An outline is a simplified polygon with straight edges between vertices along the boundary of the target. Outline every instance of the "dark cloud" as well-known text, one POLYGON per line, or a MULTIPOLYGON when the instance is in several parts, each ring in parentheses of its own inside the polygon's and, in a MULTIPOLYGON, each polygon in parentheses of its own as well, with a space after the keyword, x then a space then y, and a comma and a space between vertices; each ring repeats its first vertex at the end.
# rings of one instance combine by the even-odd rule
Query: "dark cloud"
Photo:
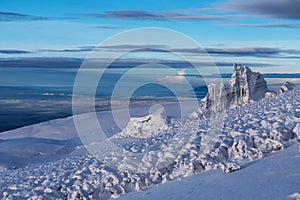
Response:
POLYGON ((252 14, 260 15, 269 17, 273 18, 288 19, 300 19, 300 0, 256 0, 248 1, 233 0, 223 3, 218 3, 214 5, 218 10, 223 10, 221 11, 228 10, 226 11, 246 12, 252 14))
POLYGON ((270 58, 279 58, 296 59, 300 59, 300 50, 290 49, 275 48, 261 47, 253 47, 231 48, 207 48, 203 49, 199 48, 185 48, 173 49, 167 46, 163 45, 114 45, 110 46, 82 46, 77 48, 71 49, 46 50, 39 50, 42 51, 63 53, 86 52, 95 51, 124 52, 147 52, 184 53, 194 54, 196 56, 207 52, 210 55, 215 56, 238 57, 247 57, 270 58))
MULTIPOLYGON (((289 49, 273 48, 257 47, 244 47, 242 48, 207 48, 205 49, 208 54, 216 56, 238 57, 246 57, 244 56, 253 57, 274 58, 289 58, 300 59, 300 52, 299 50, 289 49)), ((173 52, 186 53, 198 54, 203 53, 203 49, 172 49, 169 51, 173 52)))
MULTIPOLYGON (((253 57, 276 58, 293 58, 297 59, 300 58, 300 50, 288 49, 275 48, 259 47, 244 47, 240 48, 205 48, 206 52, 211 55, 233 57, 241 57, 248 56, 253 57)), ((137 51, 158 52, 191 53, 196 55, 204 53, 204 49, 198 48, 190 48, 192 49, 187 48, 173 49, 167 46, 161 45, 115 45, 111 46, 92 47, 94 46, 86 47, 80 47, 86 50, 90 48, 90 50, 99 48, 100 49, 106 49, 109 51, 137 51)))
POLYGON ((105 30, 113 30, 126 29, 124 27, 112 26, 93 26, 93 28, 95 28, 105 30))
POLYGON ((81 64, 83 61, 83 59, 75 58, 55 57, 32 57, 30 58, 0 58, 0 68, 17 68, 21 67, 28 68, 66 68, 64 69, 73 68, 79 68, 81 64))
MULTIPOLYGON (((27 67, 34 68, 38 68, 61 69, 78 69, 81 65, 84 60, 85 59, 66 57, 33 57, 29 58, 0 58, 0 68, 29 68, 27 67)), ((115 68, 131 68, 134 66, 143 65, 141 64, 158 63, 167 65, 180 69, 193 67, 190 63, 186 61, 175 60, 157 59, 152 59, 120 59, 116 60, 112 63, 110 67, 115 68)), ((277 65, 266 63, 258 63, 253 62, 249 63, 244 63, 253 67, 268 67, 277 66, 277 65)), ((230 62, 216 62, 215 64, 219 67, 231 67, 233 64, 230 62)), ((102 60, 104 59, 99 60, 95 59, 93 63, 99 63, 99 65, 91 66, 91 68, 95 67, 99 68, 101 65, 101 63, 107 63, 107 60, 102 60)), ((200 66, 211 66, 211 62, 207 62, 203 61, 204 62, 196 62, 200 66)))
POLYGON ((296 50, 288 49, 273 48, 255 47, 246 47, 242 48, 207 48, 206 51, 210 54, 224 56, 235 56, 240 57, 244 56, 261 57, 282 57, 287 56, 291 54, 299 54, 300 52, 296 50))
POLYGON ((100 48, 104 48, 119 49, 138 49, 153 48, 153 49, 156 48, 167 48, 167 46, 163 45, 131 45, 127 44, 129 45, 120 45, 104 46, 100 46, 100 48))
POLYGON ((0 12, 0 21, 29 21, 42 20, 46 20, 47 18, 39 16, 36 16, 24 14, 11 12, 0 12))
POLYGON ((81 52, 87 52, 101 50, 111 51, 115 52, 126 51, 148 51, 157 52, 166 51, 160 49, 165 49, 168 47, 161 45, 113 45, 111 46, 82 46, 77 48, 63 49, 53 49, 47 50, 43 49, 38 51, 55 52, 59 52, 57 53, 64 52, 68 53, 81 52))
POLYGON ((32 53, 30 51, 18 50, 12 50, 2 49, 1 51, 0 49, 0 54, 21 54, 32 53))
POLYGON ((92 49, 84 48, 79 48, 75 49, 52 49, 44 50, 46 49, 38 50, 44 52, 48 52, 63 53, 70 53, 83 52, 87 52, 92 51, 92 49))
POLYGON ((271 24, 224 24, 222 25, 229 26, 244 27, 248 27, 265 28, 289 28, 293 29, 300 28, 300 25, 298 24, 292 24, 278 23, 275 23, 271 24))
POLYGON ((186 10, 182 11, 179 10, 175 11, 157 11, 137 10, 121 10, 117 11, 108 11, 104 13, 100 14, 86 14, 86 16, 95 17, 107 17, 123 19, 142 20, 151 20, 168 21, 173 20, 182 21, 186 21, 217 20, 223 20, 227 19, 226 17, 222 16, 210 15, 195 13, 190 12, 190 14, 186 14, 188 13, 186 10))

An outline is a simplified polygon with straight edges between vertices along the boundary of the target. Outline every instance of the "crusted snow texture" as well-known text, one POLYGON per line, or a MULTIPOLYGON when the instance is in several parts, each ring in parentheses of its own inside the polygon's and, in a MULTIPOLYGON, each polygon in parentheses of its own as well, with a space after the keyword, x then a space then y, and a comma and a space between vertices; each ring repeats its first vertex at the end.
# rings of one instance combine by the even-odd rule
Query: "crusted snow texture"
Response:
POLYGON ((288 196, 290 199, 299 200, 300 200, 300 193, 296 192, 297 193, 294 193, 288 196))
POLYGON ((270 91, 265 93, 265 98, 272 98, 276 97, 277 93, 274 91, 270 91))
POLYGON ((267 82, 265 80, 259 72, 252 72, 250 68, 246 66, 241 66, 234 63, 234 68, 232 76, 229 84, 219 83, 212 83, 208 85, 208 93, 206 97, 202 101, 202 108, 210 110, 213 113, 218 113, 223 111, 227 109, 232 109, 244 105, 252 101, 257 101, 265 97, 265 95, 269 90, 267 86, 267 82))
POLYGON ((287 91, 288 91, 292 90, 296 88, 296 85, 290 82, 285 82, 278 91, 277 94, 281 94, 287 91))
MULTIPOLYGON (((156 184, 163 183, 174 179, 192 175, 198 172, 219 168, 227 173, 240 169, 238 162, 260 158, 283 148, 291 142, 299 132, 300 114, 300 89, 295 89, 275 97, 248 104, 238 109, 233 109, 227 112, 221 129, 213 134, 208 134, 211 127, 211 121, 205 118, 191 119, 176 123, 163 133, 149 138, 117 137, 111 141, 129 150, 147 151, 151 152, 138 163, 132 158, 128 158, 122 162, 133 166, 138 164, 137 168, 146 167, 152 168, 148 173, 136 173, 120 171, 105 166, 88 154, 79 156, 70 157, 48 163, 32 165, 13 170, 8 170, 0 173, 0 199, 103 199, 116 198, 128 192, 142 190, 156 184), (170 160, 168 165, 162 168, 156 167, 158 162, 164 162, 170 160), (166 149, 163 153, 160 149, 166 149)), ((126 158, 126 154, 107 158, 111 160, 119 160, 115 157, 126 158)))
POLYGON ((294 129, 293 130, 293 131, 296 135, 298 141, 300 142, 300 123, 298 123, 294 129))
POLYGON ((123 136, 128 136, 142 138, 150 137, 159 134, 168 127, 167 122, 167 113, 165 109, 161 108, 152 114, 143 117, 137 118, 130 118, 130 119, 127 125, 124 129, 121 134, 123 136))

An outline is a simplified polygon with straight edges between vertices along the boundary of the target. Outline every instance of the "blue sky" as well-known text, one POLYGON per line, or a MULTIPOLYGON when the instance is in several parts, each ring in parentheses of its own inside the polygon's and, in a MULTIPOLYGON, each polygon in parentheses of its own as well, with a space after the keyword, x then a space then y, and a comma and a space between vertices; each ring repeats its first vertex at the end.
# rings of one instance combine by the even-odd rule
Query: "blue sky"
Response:
POLYGON ((158 1, 142 0, 88 1, 76 0, 55 0, 44 2, 36 0, 0 0, 0 23, 1 27, 0 36, 0 59, 47 57, 85 58, 89 52, 89 47, 96 46, 109 37, 120 32, 134 28, 149 27, 157 27, 173 29, 191 37, 204 47, 215 62, 220 63, 231 63, 235 62, 252 65, 260 71, 266 73, 300 73, 300 0, 229 0, 225 1, 193 0, 188 1, 166 0, 158 1))

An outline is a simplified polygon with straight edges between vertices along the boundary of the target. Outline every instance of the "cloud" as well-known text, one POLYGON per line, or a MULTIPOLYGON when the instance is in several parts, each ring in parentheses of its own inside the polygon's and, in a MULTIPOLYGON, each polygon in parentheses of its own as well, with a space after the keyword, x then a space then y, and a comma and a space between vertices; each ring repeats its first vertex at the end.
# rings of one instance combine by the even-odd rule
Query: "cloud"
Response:
POLYGON ((36 16, 24 14, 11 12, 0 12, 0 21, 28 21, 45 20, 49 18, 38 16, 36 16))
POLYGON ((0 68, 16 68, 20 67, 29 68, 53 68, 72 69, 78 69, 83 61, 83 59, 76 58, 56 57, 30 57, 28 58, 0 58, 0 68))
MULTIPOLYGON (((247 57, 280 58, 287 58, 292 59, 290 58, 299 59, 300 57, 300 50, 290 49, 275 48, 263 47, 242 47, 240 48, 207 48, 205 49, 208 54, 217 56, 236 57, 242 57, 249 56, 247 57)), ((111 46, 106 46, 96 47, 100 49, 106 49, 109 51, 140 51, 155 52, 186 53, 195 54, 195 56, 202 54, 205 50, 198 48, 185 48, 173 49, 170 47, 162 45, 115 45, 111 46)), ((83 47, 92 50, 94 47, 83 47)))
POLYGON ((177 72, 178 75, 174 76, 170 76, 168 75, 162 78, 158 78, 157 80, 162 83, 180 83, 184 82, 186 73, 187 72, 183 69, 177 72))
POLYGON ((21 54, 32 53, 30 51, 20 50, 12 50, 2 49, 1 51, 0 49, 0 54, 21 54))
POLYGON ((183 69, 179 71, 178 70, 178 75, 181 76, 182 76, 186 75, 186 71, 183 69))
MULTIPOLYGON (((78 70, 84 60, 83 59, 67 57, 32 57, 30 58, 0 58, 0 69, 24 68, 51 69, 74 70, 78 70)), ((193 66, 188 62, 180 60, 154 59, 150 59, 144 58, 146 59, 120 59, 113 62, 110 66, 110 68, 131 68, 135 66, 152 63, 157 64, 157 63, 169 66, 175 69, 182 69, 193 68, 193 66)), ((267 68, 272 68, 278 66, 277 64, 268 63, 262 62, 253 62, 241 63, 239 64, 247 65, 252 67, 267 68)), ((238 62, 238 59, 234 58, 231 62, 215 62, 216 66, 221 67, 232 67, 233 62, 238 62)), ((198 66, 211 66, 211 62, 203 61, 196 62, 198 66)), ((100 64, 108 61, 103 59, 99 60, 95 59, 94 62, 100 64)), ((184 71, 179 71, 178 76, 183 75, 184 71)), ((89 67, 93 69, 99 65, 89 67)), ((185 77, 190 75, 184 74, 185 77)))
MULTIPOLYGON (((300 50, 288 49, 275 48, 259 47, 244 47, 240 48, 207 48, 205 49, 208 54, 217 56, 236 57, 243 57, 248 56, 248 57, 279 58, 289 58, 300 59, 300 50)), ((203 52, 203 50, 198 48, 194 48, 188 49, 189 48, 184 48, 182 49, 173 49, 169 50, 172 52, 185 53, 189 53, 197 55, 203 52)))
POLYGON ((275 23, 271 24, 224 24, 222 25, 229 26, 244 27, 248 27, 265 28, 289 28, 293 29, 300 28, 300 25, 298 24, 294 24, 278 23, 275 23))
POLYGON ((93 28, 95 28, 105 30, 114 30, 125 29, 125 27, 111 26, 105 26, 101 25, 103 26, 93 26, 93 28))
POLYGON ((244 12, 257 15, 269 17, 273 18, 288 19, 300 19, 300 0, 258 0, 248 1, 233 0, 223 3, 218 3, 214 4, 214 7, 221 11, 225 11, 223 10, 229 11, 244 12))
POLYGON ((86 48, 77 48, 73 49, 42 49, 38 51, 45 52, 49 52, 64 53, 68 53, 83 52, 89 52, 93 50, 94 49, 86 48))
POLYGON ((291 54, 300 54, 300 51, 295 50, 291 49, 270 48, 262 47, 244 47, 242 48, 208 48, 206 49, 209 54, 225 56, 234 56, 241 57, 245 56, 258 57, 262 57, 266 58, 273 57, 271 58, 278 57, 284 58, 285 56, 289 58, 291 54))
POLYGON ((65 49, 42 49, 38 51, 51 52, 71 52, 69 53, 78 52, 82 52, 99 51, 103 50, 115 52, 132 51, 148 51, 148 52, 152 51, 157 52, 161 52, 161 51, 165 52, 165 50, 160 50, 162 49, 166 49, 167 47, 163 45, 114 45, 110 46, 83 46, 75 48, 65 49))
POLYGON ((227 18, 228 17, 214 15, 200 14, 198 13, 200 12, 192 12, 192 10, 179 10, 163 11, 159 11, 151 10, 153 11, 145 10, 121 10, 117 11, 108 11, 104 13, 98 14, 95 13, 85 14, 85 16, 94 17, 106 17, 123 19, 142 20, 148 20, 169 21, 173 20, 180 21, 193 21, 212 20, 226 20, 227 18))

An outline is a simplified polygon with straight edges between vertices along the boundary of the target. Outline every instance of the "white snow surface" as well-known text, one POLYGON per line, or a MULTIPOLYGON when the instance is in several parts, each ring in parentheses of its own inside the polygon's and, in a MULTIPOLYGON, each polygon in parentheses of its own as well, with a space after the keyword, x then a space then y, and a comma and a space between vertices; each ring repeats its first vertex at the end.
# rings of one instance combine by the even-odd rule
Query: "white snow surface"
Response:
POLYGON ((296 85, 290 82, 285 82, 278 91, 277 93, 280 94, 284 93, 284 92, 292 90, 296 88, 296 85))
POLYGON ((135 118, 130 118, 130 119, 126 127, 122 130, 121 135, 122 136, 130 136, 140 138, 145 138, 153 136, 159 134, 166 129, 167 129, 167 113, 165 109, 161 108, 159 109, 153 113, 143 117, 135 118))
MULTIPOLYGON (((27 165, 16 169, 4 170, 0 173, 0 198, 5 199, 73 199, 101 199, 116 198, 129 192, 142 190, 157 184, 169 182, 170 180, 179 179, 209 170, 220 168, 225 172, 239 171, 228 175, 222 174, 218 170, 199 175, 185 181, 198 182, 191 188, 184 187, 188 192, 195 191, 211 196, 215 194, 220 196, 228 190, 227 197, 244 197, 254 192, 259 193, 256 199, 266 199, 272 190, 281 194, 277 196, 273 195, 274 199, 281 199, 290 193, 293 197, 299 190, 299 176, 300 172, 299 155, 290 151, 297 151, 295 146, 288 148, 280 159, 276 159, 277 154, 261 160, 256 159, 269 155, 273 152, 286 148, 294 139, 298 133, 300 112, 300 89, 295 89, 277 96, 248 104, 238 109, 227 112, 224 124, 219 132, 212 135, 206 134, 210 124, 209 119, 204 118, 198 119, 188 118, 185 122, 175 123, 162 133, 148 138, 124 137, 119 133, 111 139, 128 150, 153 151, 153 156, 140 163, 141 166, 147 164, 153 167, 149 173, 141 174, 121 171, 109 168, 101 163, 92 156, 85 153, 81 155, 70 155, 47 162, 27 165), (178 145, 170 146, 169 152, 161 155, 161 160, 172 159, 169 165, 163 168, 157 168, 149 160, 157 158, 159 149, 169 143, 178 145), (229 191, 239 191, 240 188, 245 188, 236 194, 229 191), (257 177, 263 172, 262 181, 257 177), (272 163, 262 165, 272 159, 272 163), (250 184, 252 179, 257 184, 250 184), (220 188, 213 187, 216 183, 220 188), (276 180, 280 182, 272 182, 276 180)), ((1 134, 2 142, 7 145, 17 139, 16 144, 29 136, 27 131, 23 129, 14 131, 11 139, 7 133, 1 134)), ((62 121, 53 123, 53 127, 47 127, 46 138, 51 136, 50 132, 60 129, 62 134, 70 140, 77 138, 68 133, 69 128, 63 129, 62 121)), ((49 149, 54 141, 51 155, 55 157, 55 152, 60 152, 61 147, 57 141, 63 141, 64 147, 66 141, 56 135, 57 139, 42 140, 44 145, 49 149)), ((25 147, 22 147, 19 154, 28 154, 25 147)), ((10 155, 11 151, 2 148, 1 152, 10 155)), ((41 130, 40 125, 30 127, 35 130, 41 130)), ((39 148, 32 148, 33 152, 44 151, 39 148)), ((38 132, 39 141, 42 137, 42 132, 38 132)), ((171 183, 170 188, 181 181, 171 183)), ((164 195, 160 193, 152 193, 158 195, 164 195)))
MULTIPOLYGON (((161 187, 175 187, 171 191, 180 191, 174 185, 191 181, 191 188, 184 187, 181 195, 193 191, 201 197, 200 192, 208 197, 219 195, 225 199, 232 199, 236 196, 241 198, 257 194, 257 199, 279 199, 296 196, 300 192, 299 181, 300 168, 299 161, 299 154, 294 144, 289 148, 299 134, 300 112, 300 90, 297 88, 280 95, 247 104, 238 109, 231 110, 224 114, 224 124, 218 123, 218 118, 213 122, 207 117, 190 117, 181 122, 174 122, 159 134, 155 134, 150 137, 132 137, 124 136, 120 133, 109 139, 126 150, 134 152, 150 152, 138 162, 121 154, 115 155, 120 164, 139 169, 147 167, 150 171, 146 173, 137 173, 121 171, 107 167, 86 152, 76 153, 81 148, 71 118, 51 121, 53 122, 39 124, 0 134, 1 144, 0 152, 2 161, 2 171, 0 175, 0 198, 5 199, 101 199, 116 198, 129 192, 143 190, 158 184, 180 179, 201 173, 192 178, 174 182, 161 187), (219 126, 220 130, 212 133, 211 125, 219 126), (274 152, 286 148, 288 149, 275 155, 269 155, 274 152), (220 173, 217 169, 221 169, 226 173, 233 172, 227 175, 220 173), (271 191, 282 194, 277 196, 269 193, 271 191), (167 166, 161 167, 163 162, 168 162, 167 166), (9 161, 22 162, 20 163, 9 163, 9 161), (202 173, 210 170, 217 170, 206 173, 202 173), (39 163, 34 163, 35 157, 39 163), (13 165, 17 169, 11 169, 13 165), (268 155, 269 157, 259 160, 268 155), (161 149, 165 149, 162 154, 161 149), (268 198, 270 194, 273 198, 268 198)), ((107 119, 107 130, 111 122, 107 119)), ((88 124, 89 114, 85 114, 88 124)), ((112 129, 110 133, 115 134, 116 130, 112 129)), ((162 196, 158 199, 163 199, 168 196, 162 196)), ((107 157, 108 161, 114 157, 107 157)), ((149 194, 160 195, 155 192, 149 194)), ((191 200, 196 196, 190 196, 191 200)))
POLYGON ((226 175, 219 170, 214 170, 202 173, 180 180, 172 181, 166 184, 162 184, 157 187, 153 187, 144 191, 131 193, 120 198, 122 200, 142 200, 164 199, 181 200, 185 199, 198 200, 203 200, 222 199, 226 200, 237 199, 245 200, 262 199, 260 200, 268 199, 277 200, 292 199, 296 200, 300 199, 300 157, 297 144, 294 144, 281 152, 277 152, 265 158, 246 163, 243 165, 241 170, 226 175))

